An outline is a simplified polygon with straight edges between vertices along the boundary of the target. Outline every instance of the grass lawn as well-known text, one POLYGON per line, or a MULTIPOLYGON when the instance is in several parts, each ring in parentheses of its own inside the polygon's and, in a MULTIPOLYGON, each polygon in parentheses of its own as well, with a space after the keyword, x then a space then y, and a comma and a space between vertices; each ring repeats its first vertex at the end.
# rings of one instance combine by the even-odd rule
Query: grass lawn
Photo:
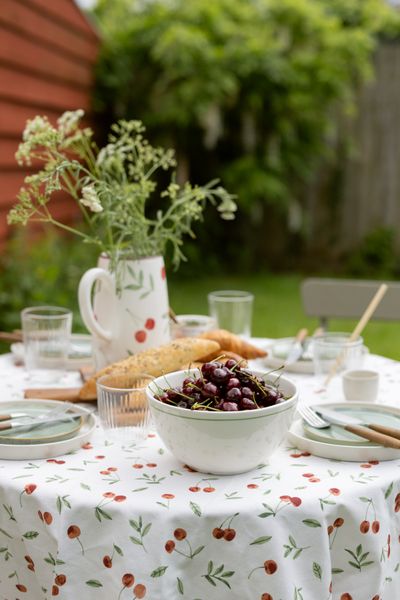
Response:
MULTIPOLYGON (((252 335, 263 337, 282 337, 294 335, 301 327, 306 327, 312 332, 318 325, 317 320, 306 318, 303 312, 300 295, 300 283, 303 277, 294 274, 286 275, 258 275, 199 278, 186 281, 181 281, 169 275, 169 289, 170 303, 176 314, 208 314, 207 295, 209 291, 220 289, 238 289, 250 291, 255 295, 252 335)), ((390 322, 370 321, 364 331, 363 337, 371 352, 400 360, 400 322, 390 322)), ((357 321, 350 320, 331 320, 330 325, 330 331, 352 331, 357 321)))

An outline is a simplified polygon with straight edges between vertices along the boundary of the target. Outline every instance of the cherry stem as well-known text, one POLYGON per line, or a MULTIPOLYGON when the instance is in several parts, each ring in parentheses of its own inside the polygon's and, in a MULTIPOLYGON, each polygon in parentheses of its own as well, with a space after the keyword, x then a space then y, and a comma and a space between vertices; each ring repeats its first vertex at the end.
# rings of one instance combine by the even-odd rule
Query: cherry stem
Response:
POLYGON ((126 586, 124 586, 121 590, 120 592, 117 600, 120 600, 121 595, 124 590, 125 588, 126 590, 126 586))
POLYGON ((265 568, 262 566, 254 568, 250 573, 249 572, 248 578, 249 580, 252 574, 253 574, 255 570, 265 568))
POLYGON ((85 554, 83 546, 79 538, 79 536, 76 538, 81 547, 82 553, 83 556, 85 554))

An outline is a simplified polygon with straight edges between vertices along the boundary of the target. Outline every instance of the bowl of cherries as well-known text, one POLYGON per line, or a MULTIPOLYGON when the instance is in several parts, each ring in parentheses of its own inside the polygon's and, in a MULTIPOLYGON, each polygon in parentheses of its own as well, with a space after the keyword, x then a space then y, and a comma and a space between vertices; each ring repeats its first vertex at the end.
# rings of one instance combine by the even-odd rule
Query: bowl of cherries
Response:
POLYGON ((249 471, 265 461, 282 441, 292 422, 298 398, 298 392, 295 383, 280 374, 267 374, 247 368, 243 368, 234 360, 228 360, 225 364, 215 361, 203 364, 201 368, 174 372, 154 379, 146 389, 153 420, 157 431, 165 445, 178 460, 201 472, 216 474, 235 474, 249 471))

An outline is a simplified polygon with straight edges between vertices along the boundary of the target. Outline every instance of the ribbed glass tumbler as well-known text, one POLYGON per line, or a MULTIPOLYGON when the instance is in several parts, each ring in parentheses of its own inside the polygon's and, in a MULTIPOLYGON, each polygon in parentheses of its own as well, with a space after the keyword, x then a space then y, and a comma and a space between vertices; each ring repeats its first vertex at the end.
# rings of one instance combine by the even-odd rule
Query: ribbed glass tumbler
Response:
POLYGON ((131 375, 105 375, 97 380, 97 395, 98 409, 101 423, 107 435, 111 438, 122 441, 127 443, 141 441, 147 437, 150 421, 150 416, 145 388, 154 379, 147 374, 131 375))

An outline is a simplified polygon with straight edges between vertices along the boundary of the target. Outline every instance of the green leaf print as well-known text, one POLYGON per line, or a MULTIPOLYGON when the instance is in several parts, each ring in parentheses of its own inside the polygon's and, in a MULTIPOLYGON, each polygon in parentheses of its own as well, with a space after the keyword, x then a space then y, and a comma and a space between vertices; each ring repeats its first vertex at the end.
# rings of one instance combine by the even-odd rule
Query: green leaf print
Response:
POLYGON ((184 588, 182 580, 178 577, 177 578, 177 586, 178 592, 182 595, 184 595, 184 588))
POLYGON ((9 517, 9 519, 16 522, 16 520, 14 516, 12 507, 9 505, 3 504, 3 507, 7 513, 9 517))
POLYGON ((302 522, 309 527, 314 527, 312 528, 321 527, 321 523, 318 521, 314 519, 304 519, 302 522))
POLYGON ((201 517, 202 514, 200 506, 194 502, 190 501, 190 507, 195 515, 199 517, 201 517))
POLYGON ((386 500, 390 495, 392 493, 393 487, 393 481, 392 481, 385 492, 385 494, 384 496, 386 500))
POLYGON ((26 539, 33 539, 35 538, 40 534, 36 531, 29 531, 25 533, 24 532, 23 537, 26 539))
POLYGON ((103 587, 103 585, 100 581, 96 580, 89 580, 85 582, 88 586, 96 588, 103 587))
POLYGON ((148 534, 151 528, 152 523, 144 524, 141 516, 140 515, 137 521, 133 519, 129 520, 130 526, 138 533, 140 537, 134 536, 130 536, 130 539, 134 544, 142 546, 146 553, 146 549, 143 542, 143 538, 148 534))
POLYGON ((322 569, 320 565, 318 563, 314 562, 313 563, 312 569, 315 577, 320 580, 322 579, 322 569))
POLYGON ((348 563, 349 564, 360 571, 364 568, 374 563, 374 560, 366 560, 370 553, 368 552, 363 552, 362 546, 363 545, 359 544, 354 552, 348 548, 344 550, 351 556, 353 560, 349 560, 348 563))
POLYGON ((258 538, 256 538, 252 543, 251 541, 250 545, 257 545, 266 543, 272 539, 272 536, 263 536, 258 538))
POLYGON ((112 520, 112 517, 105 511, 101 508, 97 506, 96 508, 95 506, 95 515, 98 521, 101 522, 102 520, 103 519, 112 520))
POLYGON ((230 590, 231 588, 229 582, 225 579, 233 576, 235 572, 233 571, 224 571, 224 564, 219 566, 214 569, 213 561, 209 561, 207 570, 207 574, 202 575, 209 583, 215 587, 217 586, 217 582, 220 582, 227 586, 230 590))
POLYGON ((0 529, 0 533, 1 533, 10 539, 13 539, 13 536, 11 535, 3 529, 1 527, 0 529))
POLYGON ((285 549, 284 554, 284 558, 287 558, 290 554, 292 558, 294 560, 298 558, 303 551, 304 550, 310 548, 310 546, 302 547, 298 547, 296 542, 292 536, 289 536, 289 544, 287 544, 283 545, 284 549, 285 549))
POLYGON ((168 566, 161 566, 154 570, 153 570, 151 574, 149 575, 153 578, 155 578, 163 576, 168 568, 168 566))

